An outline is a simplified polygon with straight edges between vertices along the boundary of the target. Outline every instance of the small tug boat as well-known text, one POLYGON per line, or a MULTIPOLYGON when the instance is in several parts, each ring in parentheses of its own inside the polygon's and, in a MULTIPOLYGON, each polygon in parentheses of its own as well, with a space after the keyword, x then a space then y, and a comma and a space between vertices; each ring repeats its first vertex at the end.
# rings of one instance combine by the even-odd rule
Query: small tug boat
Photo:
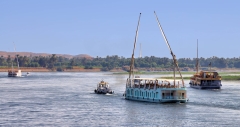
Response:
POLYGON ((173 53, 168 42, 155 12, 154 12, 160 29, 173 58, 174 68, 174 78, 169 80, 169 79, 148 78, 141 78, 138 76, 134 76, 134 53, 137 37, 141 13, 140 13, 135 39, 133 51, 130 68, 129 75, 126 82, 126 89, 124 94, 122 95, 128 100, 143 101, 150 102, 163 103, 167 102, 180 103, 184 103, 188 101, 187 96, 187 91, 185 85, 184 87, 184 82, 180 71, 179 68, 176 57, 173 53), (182 79, 182 81, 176 81, 175 76, 175 69, 176 67, 182 79))
POLYGON ((110 87, 108 84, 110 84, 102 80, 97 86, 97 89, 94 90, 95 93, 100 94, 108 94, 106 93, 110 94, 113 94, 114 92, 110 87))
POLYGON ((196 72, 190 79, 190 83, 189 81, 190 87, 200 89, 221 89, 222 84, 221 83, 221 76, 219 76, 218 72, 212 71, 211 70, 211 63, 209 64, 210 68, 210 71, 202 71, 198 72, 199 68, 198 51, 198 41, 197 44, 197 53, 196 68, 196 72))

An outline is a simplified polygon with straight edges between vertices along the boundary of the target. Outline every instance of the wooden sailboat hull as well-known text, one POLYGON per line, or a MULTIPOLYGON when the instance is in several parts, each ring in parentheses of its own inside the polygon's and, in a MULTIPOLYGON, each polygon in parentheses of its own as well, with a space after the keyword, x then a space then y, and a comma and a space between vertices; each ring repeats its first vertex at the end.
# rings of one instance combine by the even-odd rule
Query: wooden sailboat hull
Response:
POLYGON ((215 80, 211 82, 200 83, 202 84, 196 85, 191 82, 189 83, 191 88, 202 89, 221 89, 222 83, 221 85, 221 80, 215 80))
POLYGON ((194 86, 190 85, 191 88, 202 89, 221 89, 221 86, 194 86))

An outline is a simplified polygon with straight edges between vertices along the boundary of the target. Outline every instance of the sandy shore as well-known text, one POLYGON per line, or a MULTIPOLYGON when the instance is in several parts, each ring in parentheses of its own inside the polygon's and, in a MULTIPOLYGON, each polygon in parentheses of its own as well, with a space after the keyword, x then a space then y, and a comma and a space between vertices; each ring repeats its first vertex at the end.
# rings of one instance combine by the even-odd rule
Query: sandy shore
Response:
MULTIPOLYGON (((45 68, 21 68, 19 69, 23 72, 52 72, 57 70, 53 70, 45 68)), ((73 68, 75 69, 65 69, 64 72, 98 72, 102 71, 99 69, 101 68, 91 69, 77 68, 73 68)), ((12 69, 10 68, 0 68, 0 72, 9 72, 7 71, 12 69)))

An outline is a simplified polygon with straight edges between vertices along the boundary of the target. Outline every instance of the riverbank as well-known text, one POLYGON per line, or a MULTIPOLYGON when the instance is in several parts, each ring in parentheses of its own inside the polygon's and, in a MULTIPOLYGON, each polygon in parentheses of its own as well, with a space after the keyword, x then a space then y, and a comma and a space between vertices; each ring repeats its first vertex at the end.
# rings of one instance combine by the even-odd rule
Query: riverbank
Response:
MULTIPOLYGON (((219 74, 222 78, 222 80, 240 80, 240 72, 238 71, 222 71, 218 72, 219 74)), ((173 79, 173 76, 165 76, 168 75, 173 75, 173 72, 169 72, 170 71, 166 72, 136 72, 133 74, 138 75, 162 75, 164 76, 157 77, 155 78, 169 79, 173 79)), ((181 72, 181 73, 183 77, 183 79, 190 79, 191 76, 197 72, 191 71, 185 71, 181 72)), ((127 72, 116 72, 112 74, 120 75, 124 75, 129 73, 127 72)), ((176 79, 180 79, 180 76, 179 78, 178 73, 176 73, 177 77, 176 75, 176 79)))
MULTIPOLYGON (((222 78, 222 80, 240 80, 240 75, 225 75, 221 76, 222 78)), ((173 77, 171 76, 167 76, 165 77, 159 77, 157 78, 169 79, 173 79, 173 77)), ((190 79, 190 77, 183 77, 183 79, 190 79)), ((176 79, 180 79, 180 77, 176 77, 176 79)))
MULTIPOLYGON (((55 68, 55 70, 39 67, 23 67, 19 69, 23 72, 53 72, 57 71, 55 68)), ((75 68, 71 69, 64 69, 64 72, 99 72, 102 70, 99 68, 88 69, 80 68, 75 68)), ((0 68, 0 72, 8 72, 8 70, 12 70, 12 68, 0 68)), ((13 70, 17 70, 16 68, 13 70)))

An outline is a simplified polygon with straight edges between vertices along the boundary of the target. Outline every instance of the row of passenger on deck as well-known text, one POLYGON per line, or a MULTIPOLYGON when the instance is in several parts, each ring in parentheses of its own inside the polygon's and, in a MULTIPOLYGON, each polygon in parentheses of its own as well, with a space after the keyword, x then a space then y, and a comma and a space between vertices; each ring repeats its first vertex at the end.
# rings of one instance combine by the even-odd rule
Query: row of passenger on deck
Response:
MULTIPOLYGON (((166 83, 164 84, 156 84, 156 89, 157 88, 179 88, 179 83, 175 85, 171 85, 170 83, 166 83)), ((140 84, 134 84, 134 87, 137 88, 153 89, 154 89, 155 84, 154 86, 154 84, 145 84, 147 85, 142 84, 138 85, 140 84)))

